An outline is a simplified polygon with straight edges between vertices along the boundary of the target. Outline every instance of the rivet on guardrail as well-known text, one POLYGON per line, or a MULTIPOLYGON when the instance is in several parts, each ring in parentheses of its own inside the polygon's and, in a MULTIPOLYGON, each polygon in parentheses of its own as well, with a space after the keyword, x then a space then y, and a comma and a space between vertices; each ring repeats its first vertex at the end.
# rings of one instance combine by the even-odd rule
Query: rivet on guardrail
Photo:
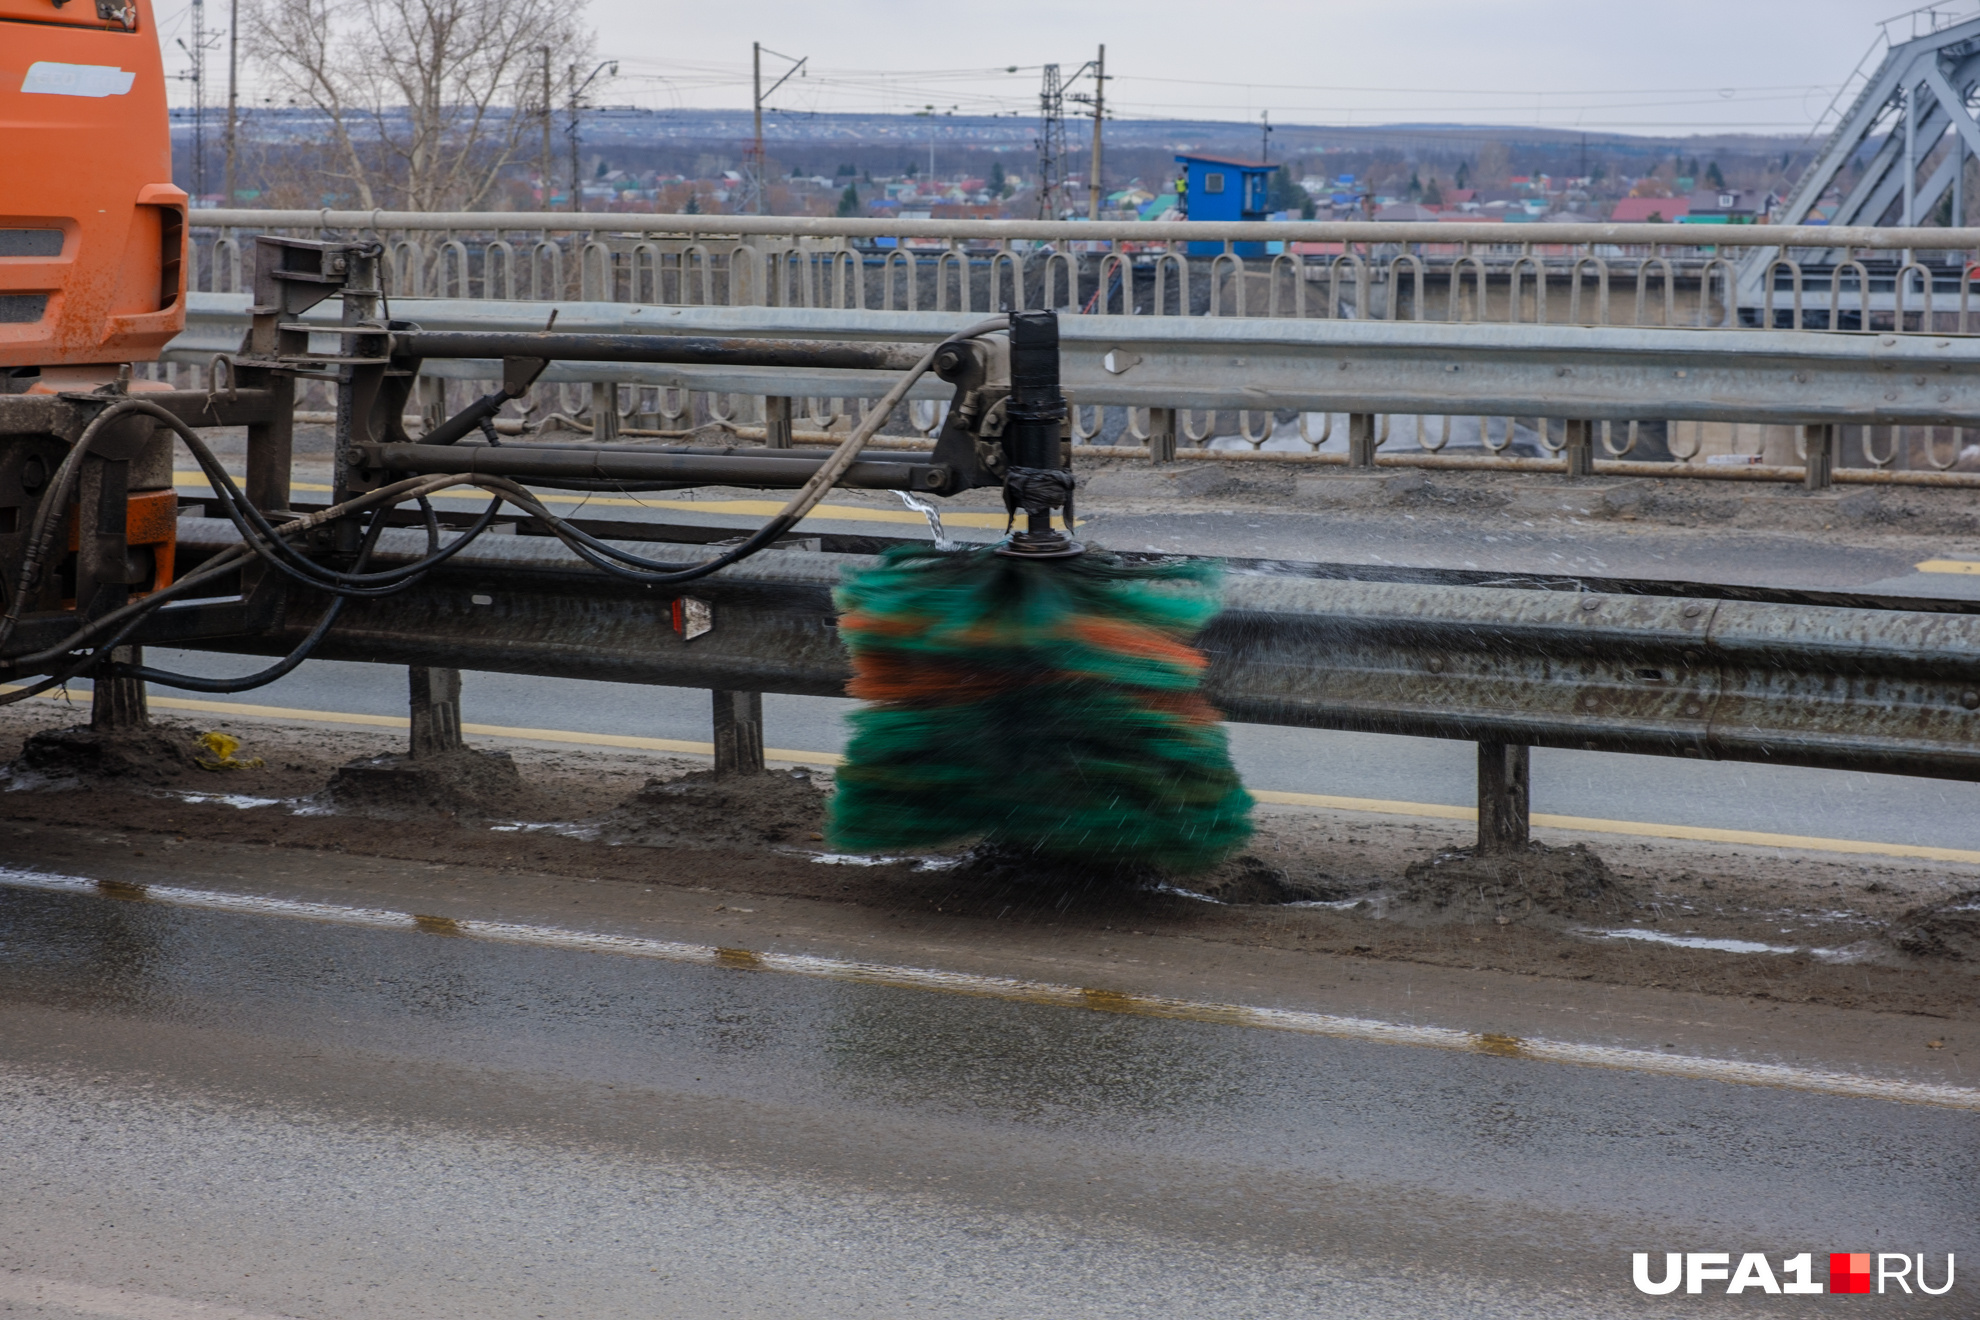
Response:
POLYGON ((1445 666, 1444 660, 1440 657, 1432 657, 1427 662, 1427 669, 1432 673, 1440 673, 1444 672, 1445 666))
POLYGON ((1694 602, 1685 606, 1682 612, 1684 617, 1689 618, 1698 618, 1704 611, 1704 605, 1694 602))
POLYGON ((1581 605, 1582 610, 1591 612, 1601 608, 1602 601, 1595 598, 1590 598, 1582 600, 1581 605))
POLYGON ((1960 696, 1960 704, 1966 709, 1971 710, 1980 709, 1980 691, 1967 690, 1960 696))

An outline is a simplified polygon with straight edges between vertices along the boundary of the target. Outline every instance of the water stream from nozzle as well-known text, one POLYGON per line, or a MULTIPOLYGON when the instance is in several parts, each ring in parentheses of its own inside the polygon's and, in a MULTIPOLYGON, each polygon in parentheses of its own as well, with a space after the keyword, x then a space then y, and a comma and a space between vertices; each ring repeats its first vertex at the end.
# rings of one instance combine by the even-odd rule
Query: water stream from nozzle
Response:
POLYGON ((906 507, 922 513, 929 523, 934 544, 937 549, 948 550, 956 548, 956 543, 946 536, 939 510, 927 501, 908 491, 897 489, 896 493, 906 507))

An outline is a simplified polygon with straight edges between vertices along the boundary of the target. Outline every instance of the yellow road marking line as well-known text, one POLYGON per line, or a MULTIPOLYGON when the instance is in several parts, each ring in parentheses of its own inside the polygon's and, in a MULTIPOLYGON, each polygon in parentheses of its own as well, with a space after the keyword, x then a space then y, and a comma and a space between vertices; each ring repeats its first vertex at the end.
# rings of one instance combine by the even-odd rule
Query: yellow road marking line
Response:
POLYGON ((1941 559, 1922 561, 1914 566, 1916 571, 1926 573, 1980 575, 1980 561, 1941 559))
POLYGON ((818 955, 701 944, 578 929, 291 900, 226 891, 104 880, 0 867, 0 886, 336 924, 666 961, 751 973, 774 973, 1087 1011, 1290 1032, 1304 1035, 1485 1054, 1494 1057, 1617 1069, 1745 1085, 1767 1086, 1968 1110, 1980 1109, 1980 1089, 1947 1084, 1545 1039, 1244 1004, 1198 1000, 932 968, 872 963, 818 955))
MULTIPOLYGON (((1629 836, 1973 864, 1980 864, 1980 851, 1756 831, 1613 820, 1535 812, 1530 819, 1534 827, 1629 836)), ((712 756, 713 744, 707 742, 470 723, 462 723, 463 733, 516 740, 712 756)), ((1270 804, 1475 823, 1476 808, 1405 801, 1252 789, 1254 799, 1270 804)), ((294 721, 399 729, 409 728, 409 718, 279 707, 244 703, 152 696, 149 704, 160 709, 294 721)), ((841 754, 766 747, 766 759, 777 763, 836 767, 845 761, 841 754)), ((70 699, 87 702, 91 694, 72 690, 70 699)), ((0 685, 0 693, 18 688, 0 685)), ((60 699, 44 693, 44 700, 60 699)))
MULTIPOLYGON (((147 698, 150 707, 165 710, 401 730, 410 728, 409 717, 326 711, 154 695, 147 698)), ((489 737, 713 756, 713 742, 588 733, 471 723, 461 724, 463 733, 489 737)), ((844 760, 838 754, 766 747, 766 759, 781 763, 835 767, 844 760)), ((90 691, 70 690, 68 699, 85 703, 91 701, 90 691)), ((17 687, 0 685, 0 692, 16 691, 17 687)), ((61 700, 53 694, 42 694, 42 700, 61 700)))
MULTIPOLYGON (((634 507, 770 517, 783 509, 784 502, 752 499, 697 500, 639 499, 536 491, 536 497, 546 504, 627 508, 634 507)), ((806 520, 870 522, 927 526, 925 516, 911 510, 820 504, 806 520)), ((1004 515, 984 512, 943 511, 944 526, 953 526, 1002 530, 1008 521, 1004 515)), ((207 487, 203 472, 181 471, 174 474, 176 485, 207 487)), ((333 487, 324 484, 292 482, 291 490, 313 493, 328 493, 333 487)), ((487 498, 471 491, 443 492, 433 498, 479 500, 487 498)))
MULTIPOLYGON (((1980 851, 1756 831, 1623 821, 1535 812, 1529 816, 1534 827, 1681 840, 1980 864, 1980 851)), ((1252 797, 1267 803, 1469 822, 1477 821, 1476 808, 1398 801, 1251 789, 1252 797)))

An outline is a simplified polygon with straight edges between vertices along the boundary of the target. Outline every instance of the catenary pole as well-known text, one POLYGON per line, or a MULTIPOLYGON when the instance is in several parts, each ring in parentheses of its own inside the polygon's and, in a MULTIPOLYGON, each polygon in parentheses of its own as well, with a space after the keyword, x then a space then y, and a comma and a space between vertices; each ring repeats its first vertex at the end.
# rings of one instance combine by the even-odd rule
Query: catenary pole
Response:
POLYGON ((1099 221, 1102 171, 1102 127, 1104 115, 1105 46, 1101 43, 1094 67, 1095 87, 1093 102, 1093 132, 1089 192, 1089 221, 1099 221))

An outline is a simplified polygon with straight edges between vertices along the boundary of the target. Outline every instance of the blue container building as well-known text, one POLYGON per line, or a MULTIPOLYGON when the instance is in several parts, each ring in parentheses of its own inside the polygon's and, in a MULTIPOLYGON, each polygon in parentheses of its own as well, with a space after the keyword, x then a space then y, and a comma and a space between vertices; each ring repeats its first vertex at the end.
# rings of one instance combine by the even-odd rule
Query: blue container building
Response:
MULTIPOLYGON (((1279 166, 1264 162, 1233 157, 1202 155, 1179 155, 1174 158, 1182 166, 1188 221, 1264 221, 1267 217, 1268 180, 1279 166)), ((1212 256, 1224 251, 1223 242, 1191 242, 1187 246, 1191 256, 1212 256)), ((1267 251, 1263 242, 1242 242, 1234 245, 1235 254, 1244 257, 1263 257, 1267 251)))

